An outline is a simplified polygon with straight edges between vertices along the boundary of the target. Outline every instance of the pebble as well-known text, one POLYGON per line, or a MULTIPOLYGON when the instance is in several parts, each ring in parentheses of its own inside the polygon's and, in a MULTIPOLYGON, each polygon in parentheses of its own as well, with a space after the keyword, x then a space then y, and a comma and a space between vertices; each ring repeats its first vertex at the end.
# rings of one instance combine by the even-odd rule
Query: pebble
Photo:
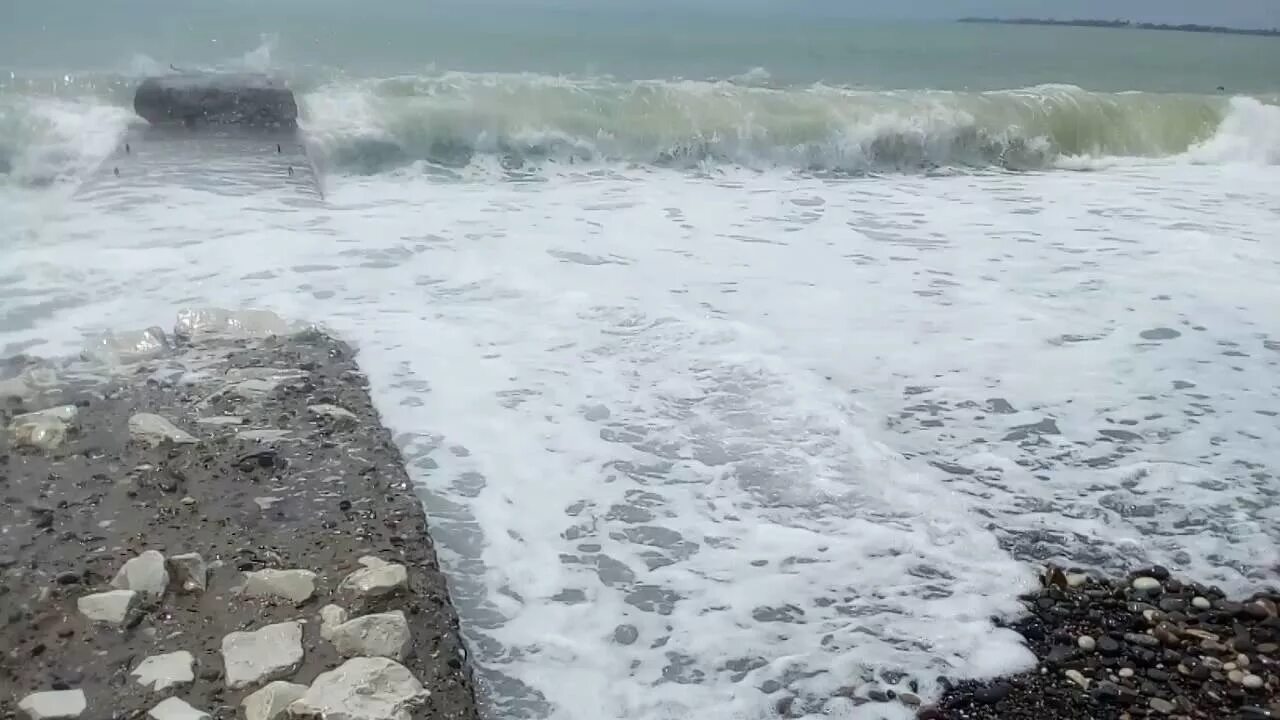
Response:
POLYGON ((1118 672, 1118 676, 1121 678, 1130 678, 1134 676, 1134 669, 1125 667, 1127 668, 1121 668, 1118 672))
POLYGON ((1136 578, 1132 582, 1132 586, 1134 590, 1147 593, 1155 593, 1162 589, 1160 581, 1154 578, 1144 576, 1136 578))
POLYGON ((1209 600, 1201 596, 1196 596, 1192 601, 1192 606, 1199 610, 1209 610, 1212 606, 1209 600))
POLYGON ((154 550, 148 550, 127 561, 110 584, 115 588, 133 590, 150 599, 158 599, 163 596, 169 581, 169 576, 164 555, 154 550))
POLYGON ((1096 647, 1096 642, 1093 637, 1086 635, 1081 635, 1077 641, 1077 645, 1083 650, 1087 652, 1092 652, 1096 647))
POLYGON ((1263 688, 1264 682, 1260 676, 1252 674, 1246 674, 1241 681, 1241 684, 1247 689, 1255 690, 1263 688))
POLYGON ((88 595, 77 599, 77 610, 91 622, 112 625, 119 625, 124 623, 133 609, 139 604, 139 594, 131 590, 115 590, 88 595))
POLYGON ((296 605, 304 603, 314 595, 316 574, 310 570, 298 569, 281 570, 275 569, 265 569, 259 571, 246 573, 242 592, 246 597, 257 598, 276 598, 288 600, 296 605))
POLYGON ((1246 674, 1242 671, 1237 669, 1232 671, 1228 674, 1228 678, 1232 683, 1241 684, 1246 674))
POLYGON ((245 698, 241 704, 245 720, 277 720, 284 717, 288 706, 305 695, 308 686, 281 681, 274 681, 245 698))
POLYGON ((1171 714, 1176 711, 1177 707, 1173 702, 1157 697, 1151 697, 1148 704, 1153 711, 1165 714, 1171 714))
POLYGON ((1243 654, 1239 654, 1236 658, 1235 663, 1237 667, 1244 668, 1249 667, 1251 663, 1250 659, 1247 655, 1243 654))
POLYGON ((78 718, 87 708, 87 702, 83 690, 75 690, 66 690, 37 692, 26 696, 18 704, 19 709, 26 713, 31 720, 56 720, 68 718, 78 718))
POLYGON ((907 692, 898 694, 898 698, 901 703, 909 707, 919 707, 922 703, 922 699, 913 693, 907 692))
POLYGON ((224 659, 226 682, 230 689, 240 689, 287 675, 297 670, 302 663, 304 655, 302 645, 302 623, 295 621, 269 625, 253 632, 233 632, 223 637, 221 651, 224 659))
POLYGON ((173 687, 180 687, 194 682, 194 657, 188 651, 178 651, 170 653, 152 656, 145 659, 130 673, 140 685, 158 692, 173 687))
POLYGON ((349 615, 345 609, 340 606, 333 604, 329 604, 322 608, 320 612, 321 625, 320 632, 322 639, 331 640, 333 631, 339 626, 348 621, 349 615))
POLYGON ((154 720, 211 720, 211 716, 193 707, 183 700, 171 697, 154 706, 147 714, 154 720))
POLYGON ((1084 689, 1088 689, 1089 685, 1089 681, 1080 671, 1073 669, 1069 669, 1064 672, 1064 676, 1079 686, 1084 689))

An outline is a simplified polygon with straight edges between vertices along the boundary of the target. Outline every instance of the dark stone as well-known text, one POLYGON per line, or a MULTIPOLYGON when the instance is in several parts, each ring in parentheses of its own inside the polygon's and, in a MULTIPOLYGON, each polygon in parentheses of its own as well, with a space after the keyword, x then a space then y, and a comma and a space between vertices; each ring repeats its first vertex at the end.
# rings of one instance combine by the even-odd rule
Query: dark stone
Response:
POLYGON ((80 575, 74 572, 67 571, 59 574, 56 578, 56 582, 61 585, 66 585, 79 584, 81 580, 80 575))
POLYGON ((264 127, 295 127, 298 115, 298 108, 292 91, 276 80, 267 76, 254 74, 180 73, 173 75, 148 78, 139 85, 135 94, 134 107, 137 114, 152 124, 215 125, 244 125, 264 127))
POLYGON ((993 705, 998 703, 1010 694, 1014 687, 1008 683, 1002 682, 996 682, 986 686, 981 687, 974 691, 973 696, 976 702, 987 705, 993 705))
POLYGON ((1176 597, 1167 597, 1160 600, 1158 604, 1159 609, 1167 613, 1182 612, 1186 610, 1188 605, 1187 601, 1176 597))
POLYGON ((1103 636, 1097 640, 1097 649, 1102 655, 1112 657, 1119 654, 1121 647, 1119 642, 1108 636, 1103 636))

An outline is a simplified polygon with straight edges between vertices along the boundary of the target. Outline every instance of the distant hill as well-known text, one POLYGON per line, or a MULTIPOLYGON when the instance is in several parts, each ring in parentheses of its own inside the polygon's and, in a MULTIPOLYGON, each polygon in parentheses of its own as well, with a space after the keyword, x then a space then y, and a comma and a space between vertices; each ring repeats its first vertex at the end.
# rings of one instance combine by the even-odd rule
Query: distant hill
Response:
POLYGON ((1179 25, 1148 23, 1137 23, 1125 20, 1111 20, 1077 19, 1067 20, 1024 18, 1005 18, 965 17, 958 21, 964 23, 1065 26, 1157 30, 1205 33, 1280 37, 1280 29, 1257 29, 1235 28, 1194 24, 1183 24, 1179 25))

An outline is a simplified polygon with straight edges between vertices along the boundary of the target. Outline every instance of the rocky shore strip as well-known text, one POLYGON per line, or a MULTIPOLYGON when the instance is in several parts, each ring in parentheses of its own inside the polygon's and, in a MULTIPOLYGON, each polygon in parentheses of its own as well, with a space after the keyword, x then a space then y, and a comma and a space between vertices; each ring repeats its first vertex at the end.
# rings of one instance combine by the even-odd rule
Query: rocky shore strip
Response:
POLYGON ((1006 626, 1021 634, 1038 660, 1036 669, 1013 677, 951 684, 938 702, 917 712, 918 720, 1128 720, 1138 718, 1181 720, 1280 720, 1280 593, 1270 591, 1232 600, 1220 589, 1173 577, 1167 569, 1158 566, 1140 570, 1127 577, 1106 579, 1052 567, 1045 570, 1039 590, 1023 598, 1029 614, 1006 626))
POLYGON ((314 330, 295 331, 270 313, 184 312, 171 336, 157 329, 104 337, 73 363, 14 358, 0 366, 0 693, 0 718, 200 720, 231 718, 250 720, 474 720, 477 716, 472 681, 457 622, 417 498, 389 433, 380 423, 350 347, 314 330))

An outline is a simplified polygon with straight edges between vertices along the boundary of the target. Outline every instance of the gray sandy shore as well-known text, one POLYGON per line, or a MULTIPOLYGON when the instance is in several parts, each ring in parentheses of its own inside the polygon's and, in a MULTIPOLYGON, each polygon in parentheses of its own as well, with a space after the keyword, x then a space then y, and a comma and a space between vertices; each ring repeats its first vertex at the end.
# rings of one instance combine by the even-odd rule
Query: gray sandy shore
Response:
POLYGON ((423 513, 388 431, 381 426, 350 347, 316 331, 264 338, 263 326, 216 314, 178 325, 190 337, 174 341, 157 332, 102 342, 95 356, 100 375, 16 358, 0 368, 0 680, 0 718, 294 718, 472 719, 477 715, 469 666, 423 513), (218 323, 240 336, 201 334, 218 323))

